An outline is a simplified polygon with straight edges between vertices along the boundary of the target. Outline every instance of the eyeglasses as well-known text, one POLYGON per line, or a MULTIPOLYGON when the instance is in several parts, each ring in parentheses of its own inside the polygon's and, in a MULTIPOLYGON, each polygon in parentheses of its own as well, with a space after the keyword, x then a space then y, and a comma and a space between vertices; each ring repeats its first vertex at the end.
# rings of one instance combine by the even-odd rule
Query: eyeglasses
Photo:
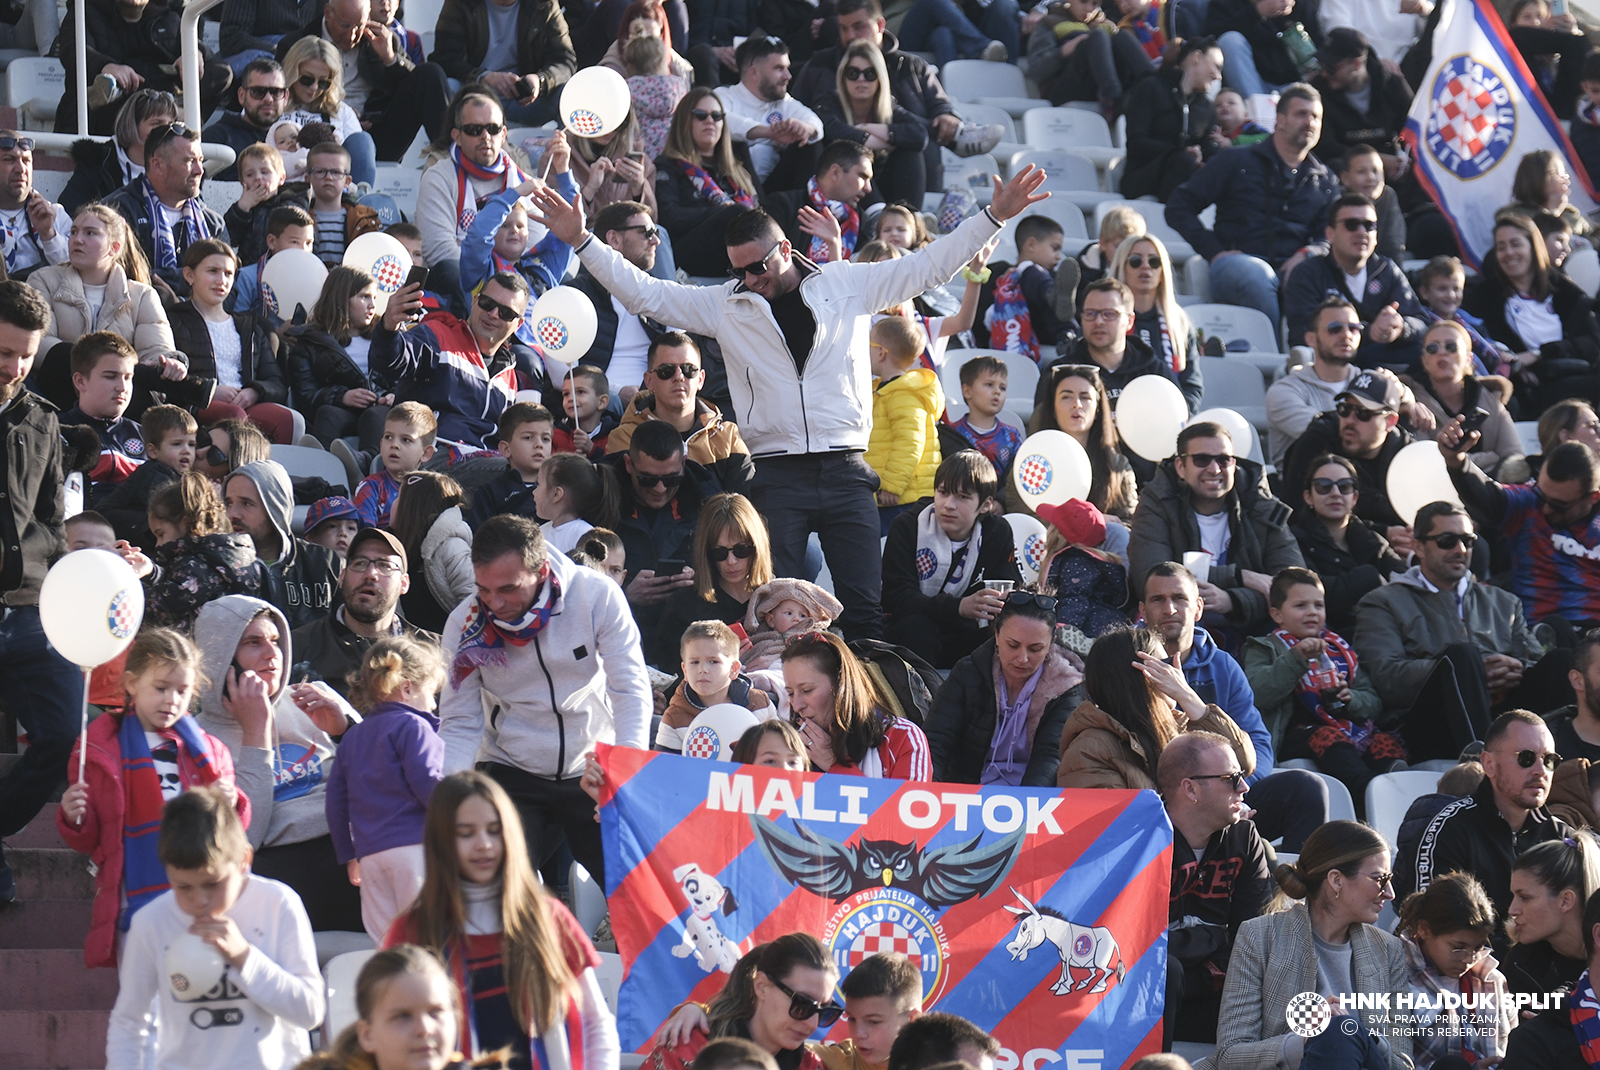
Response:
POLYGON ((1055 613, 1058 603, 1057 598, 1025 591, 1013 591, 1007 595, 1004 605, 1022 607, 1033 605, 1051 613, 1055 613))
POLYGON ((665 382, 670 381, 681 374, 685 380, 690 380, 697 376, 700 370, 698 366, 691 362, 675 363, 666 362, 656 366, 652 371, 658 380, 665 382))
POLYGON ((1377 221, 1372 219, 1343 218, 1339 220, 1339 224, 1345 231, 1354 232, 1359 230, 1371 233, 1377 230, 1377 221))
POLYGON ((1158 255, 1152 254, 1147 256, 1143 254, 1132 254, 1127 259, 1126 263, 1129 268, 1140 269, 1147 265, 1154 269, 1161 269, 1161 262, 1158 255))
POLYGON ((0 136, 0 151, 9 151, 18 150, 28 152, 34 151, 35 143, 34 139, 26 137, 0 136))
POLYGON ((845 78, 850 81, 864 80, 870 82, 876 82, 878 78, 877 70, 869 66, 864 68, 860 67, 846 67, 845 72, 845 78))
POLYGON ((1392 411, 1386 408, 1374 410, 1351 402, 1339 402, 1335 407, 1335 412, 1341 418, 1355 417, 1361 422, 1366 423, 1377 417, 1384 415, 1392 411))
POLYGON ((1115 322, 1123 316, 1124 312, 1120 309, 1101 310, 1085 309, 1079 314, 1085 323, 1098 321, 1110 323, 1115 322))
POLYGON ((401 563, 392 559, 372 559, 364 557, 349 558, 346 564, 347 570, 355 574, 363 574, 374 571, 382 575, 395 575, 402 571, 401 563))
POLYGON ((1223 454, 1197 453, 1188 453, 1183 455, 1188 459, 1191 465, 1202 470, 1210 468, 1214 463, 1224 470, 1232 468, 1236 463, 1237 458, 1233 455, 1223 454))
POLYGON ((477 300, 477 308, 487 312, 493 312, 503 321, 507 323, 514 323, 519 321, 523 318, 523 314, 512 308, 494 300, 485 294, 479 293, 477 300))
POLYGON ((691 114, 694 119, 698 121, 706 121, 708 120, 720 123, 724 120, 725 116, 724 112, 699 109, 692 109, 691 114))
POLYGON ((256 85, 245 87, 245 91, 252 99, 261 100, 285 96, 287 92, 287 87, 257 86, 256 85))
POLYGON ((1535 485, 1534 492, 1540 504, 1554 513, 1563 514, 1571 511, 1579 507, 1592 504, 1592 499, 1580 499, 1575 501, 1565 502, 1549 498, 1546 494, 1535 485))
POLYGON ((1429 355, 1436 355, 1442 351, 1451 354, 1457 354, 1461 348, 1458 342, 1454 341, 1444 342, 1445 343, 1431 342, 1424 345, 1424 352, 1429 355))
POLYGON ((729 267, 728 272, 729 278, 740 279, 747 275, 753 275, 760 276, 765 274, 768 269, 768 262, 775 252, 781 247, 782 241, 776 243, 757 261, 742 267, 729 267))
POLYGON ((1562 760, 1559 754, 1552 752, 1541 753, 1528 749, 1518 751, 1513 754, 1519 766, 1524 769, 1528 769, 1541 762, 1547 770, 1554 771, 1562 760))
POLYGON ((656 226, 652 224, 631 225, 613 229, 624 231, 630 231, 637 230, 646 241, 660 241, 660 229, 656 226))
POLYGON ((332 84, 332 78, 322 78, 308 74, 303 74, 297 79, 297 83, 303 87, 310 88, 314 86, 320 92, 327 90, 332 84))
POLYGON ((813 1017, 818 1017, 820 1027, 832 1026, 844 1013, 844 1008, 833 1002, 821 1003, 809 996, 796 992, 780 981, 769 976, 769 980, 784 994, 790 997, 789 1016, 796 1021, 806 1021, 813 1017))
POLYGON ((727 560, 730 554, 741 561, 751 558, 755 552, 755 546, 748 542, 742 542, 729 546, 712 546, 707 548, 707 558, 714 563, 721 563, 727 560))
POLYGON ((1323 329, 1329 333, 1334 334, 1340 334, 1348 332, 1359 334, 1362 330, 1362 325, 1358 322, 1353 323, 1345 322, 1331 322, 1323 325, 1323 329))
POLYGON ((499 135, 506 128, 502 123, 494 122, 487 123, 470 123, 462 124, 457 127, 463 134, 469 137, 478 137, 485 133, 494 136, 499 135))
POLYGON ((1438 535, 1424 536, 1417 536, 1419 541, 1434 543, 1439 549, 1448 551, 1463 547, 1469 551, 1474 548, 1478 540, 1478 535, 1471 533, 1446 532, 1438 535))
POLYGON ((318 179, 342 179, 350 177, 351 172, 345 170, 334 168, 318 168, 307 172, 310 177, 318 179))
POLYGON ((1344 478, 1336 480, 1327 478, 1314 478, 1311 482, 1311 486, 1315 493, 1322 495, 1329 495, 1336 491, 1342 495, 1348 495, 1354 492, 1356 488, 1356 480, 1352 478, 1344 478))
POLYGON ((647 490, 653 489, 658 486, 677 487, 681 485, 685 477, 684 473, 661 476, 634 472, 634 478, 640 487, 647 490))
POLYGON ((1229 773, 1209 775, 1198 775, 1187 778, 1194 780, 1226 780, 1230 782, 1230 787, 1237 792, 1245 782, 1246 776, 1243 772, 1235 771, 1229 773))

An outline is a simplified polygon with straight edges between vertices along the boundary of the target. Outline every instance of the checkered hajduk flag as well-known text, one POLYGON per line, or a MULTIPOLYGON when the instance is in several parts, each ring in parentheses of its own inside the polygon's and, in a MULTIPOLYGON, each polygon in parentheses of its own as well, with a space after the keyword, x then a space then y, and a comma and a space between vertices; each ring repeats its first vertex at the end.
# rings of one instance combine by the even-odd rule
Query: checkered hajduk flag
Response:
POLYGON ((1412 151, 1418 179, 1451 222, 1467 260, 1477 267, 1492 248, 1493 208, 1513 202, 1511 191, 1517 166, 1526 154, 1543 148, 1562 154, 1575 181, 1569 200, 1585 215, 1596 208, 1595 198, 1565 132, 1511 40, 1491 0, 1442 0, 1443 8, 1433 39, 1433 60, 1414 100, 1403 136, 1412 151))

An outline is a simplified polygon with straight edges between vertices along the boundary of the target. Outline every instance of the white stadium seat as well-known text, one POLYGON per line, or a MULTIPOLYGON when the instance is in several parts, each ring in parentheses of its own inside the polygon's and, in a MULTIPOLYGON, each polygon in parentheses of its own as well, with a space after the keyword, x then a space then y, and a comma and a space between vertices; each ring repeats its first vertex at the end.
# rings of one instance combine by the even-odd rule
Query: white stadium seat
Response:
POLYGON ((1241 306, 1221 304, 1188 305, 1185 310, 1198 330, 1206 337, 1219 336, 1226 342, 1242 338, 1248 340, 1252 350, 1267 353, 1279 353, 1274 330, 1268 317, 1258 310, 1241 306))
POLYGON ((1405 813, 1416 799, 1435 792, 1439 774, 1435 772, 1411 769, 1379 775, 1369 782, 1366 791, 1366 803, 1367 823, 1383 835, 1392 848, 1397 847, 1397 838, 1405 813))
POLYGON ((985 104, 1001 108, 1015 117, 1032 110, 1048 108, 1050 102, 1030 96, 1024 75, 1014 64, 972 60, 955 60, 940 69, 940 80, 952 101, 985 104))

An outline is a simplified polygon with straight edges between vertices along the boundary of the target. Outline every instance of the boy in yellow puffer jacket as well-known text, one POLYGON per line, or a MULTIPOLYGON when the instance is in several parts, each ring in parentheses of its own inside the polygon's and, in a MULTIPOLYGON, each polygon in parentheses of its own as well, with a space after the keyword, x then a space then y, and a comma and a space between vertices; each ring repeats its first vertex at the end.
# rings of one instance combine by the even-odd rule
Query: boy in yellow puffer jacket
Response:
POLYGON ((944 398, 936 372, 916 365, 926 343, 921 327, 911 319, 892 315, 873 324, 870 335, 871 367, 875 379, 872 428, 865 460, 881 478, 878 499, 883 533, 897 514, 910 505, 933 494, 935 473, 941 461, 936 422, 944 409, 944 398))

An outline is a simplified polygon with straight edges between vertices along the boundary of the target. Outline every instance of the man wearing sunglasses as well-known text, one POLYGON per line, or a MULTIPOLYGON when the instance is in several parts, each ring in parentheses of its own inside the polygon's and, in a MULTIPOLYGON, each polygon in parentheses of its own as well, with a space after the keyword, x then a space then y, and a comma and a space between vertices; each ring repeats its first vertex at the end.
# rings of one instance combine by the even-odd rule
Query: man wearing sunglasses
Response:
POLYGON ((874 264, 832 263, 818 265, 796 252, 774 219, 757 209, 736 218, 724 236, 729 263, 741 267, 740 277, 716 288, 684 286, 646 276, 586 231, 584 211, 549 188, 535 192, 541 222, 576 250, 580 260, 625 307, 715 339, 721 345, 735 417, 758 468, 749 492, 768 522, 777 574, 802 577, 809 533, 817 531, 844 610, 839 622, 849 637, 877 637, 882 632, 880 530, 874 495, 879 480, 862 459, 872 421, 867 326, 870 316, 950 278, 997 234, 1004 222, 1050 194, 1038 192, 1044 173, 1028 164, 1003 184, 996 178, 992 204, 942 238, 906 258, 874 264))
POLYGON ((736 50, 738 83, 716 91, 725 110, 729 134, 735 141, 747 141, 758 181, 775 191, 801 185, 816 166, 816 153, 806 149, 822 140, 823 123, 816 113, 787 93, 792 76, 788 44, 769 35, 751 37, 736 50))
POLYGON ((755 472, 748 451, 736 424, 724 419, 718 407, 698 396, 706 378, 699 348, 686 333, 670 330, 651 343, 648 353, 647 387, 633 395, 624 417, 607 439, 606 451, 617 454, 627 451, 635 431, 648 422, 659 421, 670 425, 683 439, 688 459, 714 470, 724 491, 740 494, 755 472))
POLYGON ((1478 537, 1464 508, 1449 502, 1433 502, 1419 510, 1414 521, 1418 563, 1360 599, 1353 643, 1387 709, 1404 711, 1401 730, 1413 759, 1452 758, 1486 731, 1496 709, 1519 707, 1543 712, 1571 704, 1574 695, 1566 674, 1571 662, 1570 651, 1546 650, 1530 631, 1517 597, 1508 591, 1476 581, 1469 568, 1478 537))
MULTIPOLYGON (((268 54, 247 62, 240 73, 235 93, 239 111, 223 111, 203 130, 203 140, 208 143, 228 144, 236 153, 251 144, 268 141, 267 131, 284 113, 288 93, 282 66, 268 54)), ((238 181, 238 166, 236 162, 217 174, 217 179, 223 181, 238 181)))
POLYGON ((1442 428, 1437 442, 1453 484, 1467 505, 1503 534, 1509 543, 1512 572, 1510 590, 1521 599, 1525 618, 1534 623, 1557 618, 1580 630, 1600 626, 1600 458, 1583 442, 1566 441, 1545 454, 1533 484, 1504 485, 1487 476, 1470 458, 1468 452, 1480 437, 1480 431, 1463 432, 1460 416, 1442 428))
MULTIPOLYGON (((621 420, 625 405, 649 375, 649 349, 669 328, 649 317, 636 315, 624 308, 588 270, 580 265, 577 276, 566 284, 586 294, 595 308, 597 324, 594 342, 578 362, 601 368, 612 385, 609 409, 617 420, 621 420)), ((622 259, 647 274, 653 275, 662 238, 650 208, 638 201, 621 201, 606 205, 595 214, 592 229, 596 239, 616 251, 622 259)))
MULTIPOLYGON (((1415 850, 1395 859, 1394 886, 1397 901, 1413 891, 1425 890, 1436 876, 1459 871, 1475 875, 1494 904, 1500 922, 1512 902, 1510 879, 1515 857, 1536 844, 1565 838, 1574 834, 1565 823, 1551 814, 1547 806, 1555 768, 1561 759, 1543 719, 1521 708, 1503 714, 1485 729, 1481 759, 1485 777, 1472 796, 1447 804, 1427 825, 1415 850)), ((1493 941, 1496 955, 1503 957, 1509 942, 1500 923, 1495 925, 1493 941)))
MULTIPOLYGON (((1388 496, 1388 470, 1395 456, 1413 440, 1409 432, 1398 424, 1404 389, 1396 376, 1384 368, 1358 372, 1335 398, 1335 409, 1315 417, 1286 453, 1282 467, 1284 487, 1305 487, 1313 461, 1326 453, 1344 457, 1356 466, 1359 496, 1356 515, 1382 531, 1398 552, 1405 554, 1416 549, 1404 517, 1398 515, 1388 496)), ((1335 313, 1325 318, 1337 323, 1335 313)))
POLYGON ((66 263, 71 220, 64 209, 33 188, 33 139, 17 136, 14 131, 0 130, 0 232, 3 236, 3 249, 6 272, 11 279, 24 279, 36 267, 66 263))
POLYGON ((1377 252, 1378 214, 1372 201, 1362 193, 1345 192, 1331 206, 1324 234, 1327 252, 1313 252, 1291 271, 1283 285, 1283 310, 1288 322, 1290 339, 1299 339, 1312 330, 1312 321, 1326 295, 1339 294, 1355 304, 1358 320, 1364 325, 1355 361, 1362 367, 1407 365, 1417 357, 1427 320, 1423 307, 1398 264, 1377 252))

